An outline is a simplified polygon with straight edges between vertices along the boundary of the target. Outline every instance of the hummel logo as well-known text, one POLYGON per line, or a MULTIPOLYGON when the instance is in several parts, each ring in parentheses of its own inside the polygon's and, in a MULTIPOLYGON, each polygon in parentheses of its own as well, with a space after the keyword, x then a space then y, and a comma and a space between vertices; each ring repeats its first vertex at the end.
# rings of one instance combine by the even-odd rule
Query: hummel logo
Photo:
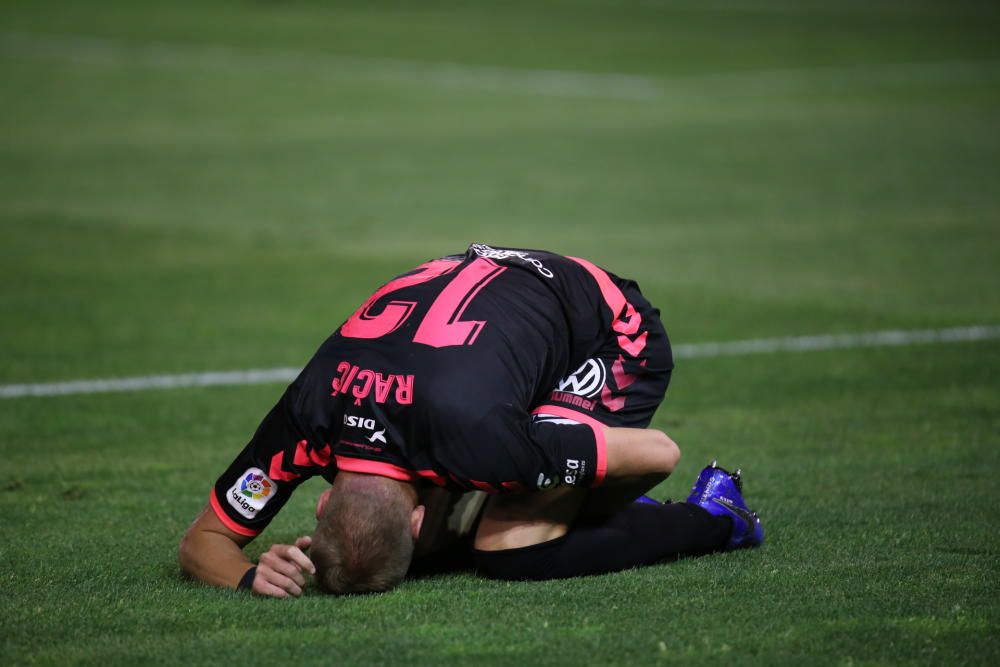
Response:
POLYGON ((383 429, 375 432, 368 438, 369 442, 374 442, 378 441, 384 444, 388 444, 384 435, 386 429, 384 427, 383 429))
POLYGON ((725 497, 716 497, 711 499, 712 501, 744 520, 748 526, 753 526, 756 520, 756 519, 750 511, 739 507, 731 500, 725 497))

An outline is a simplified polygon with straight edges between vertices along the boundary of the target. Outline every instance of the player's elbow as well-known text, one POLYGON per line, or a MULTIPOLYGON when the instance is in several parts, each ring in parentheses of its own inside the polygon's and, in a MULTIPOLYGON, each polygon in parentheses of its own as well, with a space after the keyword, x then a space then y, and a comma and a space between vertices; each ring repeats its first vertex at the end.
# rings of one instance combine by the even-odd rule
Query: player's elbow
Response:
POLYGON ((202 532, 197 525, 192 525, 185 533, 178 544, 177 553, 177 561, 183 573, 189 576, 196 577, 199 569, 198 565, 204 558, 205 541, 204 543, 202 532))
POLYGON ((662 431, 651 429, 612 428, 606 431, 607 475, 612 478, 645 477, 658 478, 661 482, 676 469, 681 455, 680 449, 674 441, 662 431))
POLYGON ((194 541, 191 535, 191 528, 184 535, 180 541, 177 550, 177 562, 183 572, 187 574, 191 574, 191 565, 194 559, 195 548, 193 543, 194 541))
POLYGON ((651 429, 650 433, 657 446, 659 470, 657 471, 667 475, 672 474, 676 468, 681 458, 681 452, 679 446, 668 435, 661 431, 651 429))
POLYGON ((671 439, 667 436, 671 453, 670 467, 671 471, 675 470, 681 459, 681 451, 678 445, 671 439))

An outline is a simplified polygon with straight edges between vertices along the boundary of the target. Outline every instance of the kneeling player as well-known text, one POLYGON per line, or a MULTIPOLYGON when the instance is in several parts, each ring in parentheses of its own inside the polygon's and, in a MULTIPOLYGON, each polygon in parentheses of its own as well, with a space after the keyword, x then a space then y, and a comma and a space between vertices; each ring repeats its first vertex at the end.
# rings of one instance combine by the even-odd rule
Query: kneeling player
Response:
POLYGON ((479 571, 490 577, 549 578, 604 572, 653 562, 680 553, 701 553, 731 546, 758 544, 763 539, 758 520, 749 514, 730 475, 715 468, 704 473, 690 503, 672 505, 632 504, 633 500, 673 472, 680 450, 664 433, 646 428, 668 385, 672 364, 669 343, 657 315, 633 282, 622 280, 583 260, 537 251, 501 249, 475 244, 465 254, 431 261, 383 286, 327 340, 260 426, 252 441, 217 482, 207 509, 188 531, 180 552, 182 566, 201 580, 221 585, 244 584, 265 595, 298 594, 303 572, 319 568, 319 584, 333 593, 386 590, 405 576, 426 509, 419 502, 419 487, 432 485, 460 492, 480 489, 493 495, 478 526, 475 543, 479 571), (319 473, 334 483, 321 510, 310 559, 300 550, 310 542, 272 547, 255 572, 239 549, 264 528, 302 480, 319 473))

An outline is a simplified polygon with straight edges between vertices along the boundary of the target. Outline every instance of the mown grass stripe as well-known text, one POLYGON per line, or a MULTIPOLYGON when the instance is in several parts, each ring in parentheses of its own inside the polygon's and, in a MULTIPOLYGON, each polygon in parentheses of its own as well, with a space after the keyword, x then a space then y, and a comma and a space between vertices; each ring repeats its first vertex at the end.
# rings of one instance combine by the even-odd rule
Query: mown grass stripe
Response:
POLYGON ((278 73, 307 71, 319 75, 363 76, 368 81, 415 83, 443 88, 477 89, 558 96, 577 96, 635 100, 659 97, 664 92, 653 77, 621 73, 597 73, 550 69, 528 69, 443 62, 429 62, 275 49, 248 49, 219 44, 191 45, 163 42, 130 43, 84 36, 65 36, 7 32, 0 32, 0 53, 12 57, 103 66, 136 66, 171 69, 182 68, 232 73, 269 71, 278 73))
POLYGON ((764 93, 809 82, 825 85, 934 83, 940 85, 982 80, 1000 76, 1000 62, 989 60, 950 60, 933 62, 862 63, 851 65, 772 69, 659 76, 618 72, 605 73, 537 68, 519 68, 450 62, 438 62, 335 54, 284 49, 251 49, 221 44, 187 44, 157 41, 131 42, 80 35, 61 35, 4 31, 0 33, 0 54, 9 58, 62 62, 95 66, 135 66, 159 69, 191 69, 239 74, 307 72, 316 77, 362 77, 368 82, 415 84, 437 88, 464 89, 562 97, 584 97, 629 100, 657 100, 704 88, 713 91, 749 90, 764 93))

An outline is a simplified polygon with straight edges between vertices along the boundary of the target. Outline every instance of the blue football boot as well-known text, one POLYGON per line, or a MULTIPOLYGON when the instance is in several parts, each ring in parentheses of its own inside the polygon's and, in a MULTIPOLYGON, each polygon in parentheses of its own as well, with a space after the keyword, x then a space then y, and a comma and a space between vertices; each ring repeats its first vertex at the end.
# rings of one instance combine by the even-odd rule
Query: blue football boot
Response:
POLYGON ((757 513, 749 510, 742 496, 742 482, 740 469, 732 474, 721 468, 713 461, 711 465, 702 470, 686 502, 698 505, 713 515, 730 517, 733 523, 733 530, 727 548, 732 549, 760 546, 764 540, 764 531, 757 513))

